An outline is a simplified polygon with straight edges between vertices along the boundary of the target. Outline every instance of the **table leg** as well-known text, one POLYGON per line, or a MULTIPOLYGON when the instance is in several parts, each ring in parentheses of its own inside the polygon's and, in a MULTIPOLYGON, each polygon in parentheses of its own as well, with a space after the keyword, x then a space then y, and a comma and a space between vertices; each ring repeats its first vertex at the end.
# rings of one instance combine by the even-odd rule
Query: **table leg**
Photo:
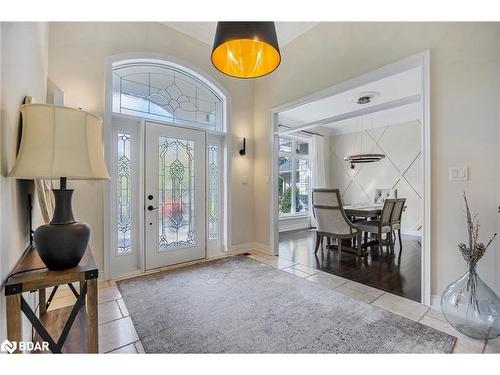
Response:
POLYGON ((97 289, 97 279, 88 279, 87 282, 87 303, 88 325, 88 353, 98 353, 98 322, 97 289))
MULTIPOLYGON (((83 288, 85 284, 85 280, 81 281, 79 281, 79 293, 82 293, 83 288)), ((84 299, 83 304, 84 307, 86 303, 86 299, 84 299)))
POLYGON ((38 290, 39 302, 39 315, 40 317, 46 313, 47 312, 46 305, 46 289, 44 288, 38 290))
POLYGON ((19 353, 18 345, 21 340, 22 321, 21 320, 21 295, 19 294, 12 295, 6 296, 6 302, 7 324, 7 339, 12 342, 15 342, 17 346, 14 352, 19 353))

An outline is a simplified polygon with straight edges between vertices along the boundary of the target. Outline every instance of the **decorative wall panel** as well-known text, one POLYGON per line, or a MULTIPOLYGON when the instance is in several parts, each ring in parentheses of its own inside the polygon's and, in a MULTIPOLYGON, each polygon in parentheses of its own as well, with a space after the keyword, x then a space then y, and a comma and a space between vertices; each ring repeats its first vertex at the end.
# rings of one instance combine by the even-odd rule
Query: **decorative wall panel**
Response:
POLYGON ((343 134, 329 137, 330 155, 329 161, 330 177, 329 186, 340 189, 345 204, 367 203, 373 201, 375 189, 380 188, 398 189, 398 197, 406 198, 406 210, 403 214, 402 222, 403 232, 412 233, 420 231, 422 227, 423 213, 423 176, 421 138, 421 125, 419 120, 407 123, 372 129, 364 130, 362 152, 375 153, 384 153, 387 157, 378 163, 359 164, 352 171, 349 164, 343 160, 344 156, 353 153, 358 153, 360 149, 360 143, 355 141, 356 133, 343 134))

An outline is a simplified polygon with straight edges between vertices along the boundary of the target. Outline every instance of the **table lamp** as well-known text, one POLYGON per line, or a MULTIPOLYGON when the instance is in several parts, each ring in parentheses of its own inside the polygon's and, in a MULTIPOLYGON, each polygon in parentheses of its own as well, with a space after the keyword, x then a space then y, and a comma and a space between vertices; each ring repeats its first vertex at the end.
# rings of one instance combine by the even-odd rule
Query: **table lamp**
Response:
POLYGON ((52 270, 61 270, 74 267, 80 262, 88 245, 90 234, 90 227, 85 223, 74 221, 71 202, 73 190, 66 188, 67 179, 110 179, 105 163, 102 139, 102 119, 91 113, 68 107, 43 104, 26 104, 21 107, 22 123, 22 131, 20 147, 14 166, 9 176, 21 179, 60 179, 60 189, 52 189, 55 199, 55 207, 51 222, 37 228, 34 233, 35 247, 46 266, 52 270))

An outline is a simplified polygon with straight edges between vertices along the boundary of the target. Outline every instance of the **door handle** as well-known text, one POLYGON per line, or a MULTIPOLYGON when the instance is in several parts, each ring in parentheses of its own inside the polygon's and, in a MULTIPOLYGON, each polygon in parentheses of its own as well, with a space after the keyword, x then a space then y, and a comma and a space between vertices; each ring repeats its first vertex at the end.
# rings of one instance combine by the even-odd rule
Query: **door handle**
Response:
POLYGON ((152 210, 158 209, 158 207, 155 207, 151 205, 150 205, 146 208, 150 211, 154 211, 152 210))

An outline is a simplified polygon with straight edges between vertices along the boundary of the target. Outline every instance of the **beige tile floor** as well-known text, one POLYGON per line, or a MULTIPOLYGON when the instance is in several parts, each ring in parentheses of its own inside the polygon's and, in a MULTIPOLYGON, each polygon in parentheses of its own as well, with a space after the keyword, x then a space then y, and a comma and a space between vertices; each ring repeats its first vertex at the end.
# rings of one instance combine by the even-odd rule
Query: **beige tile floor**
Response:
MULTIPOLYGON (((251 258, 262 262, 335 291, 378 307, 457 337, 454 353, 500 353, 500 338, 486 342, 482 340, 475 340, 462 335, 447 323, 441 312, 429 308, 416 302, 343 278, 266 254, 258 251, 250 251, 251 258)), ((117 353, 126 354, 145 353, 119 291, 114 281, 104 281, 99 283, 99 308, 99 349, 101 353, 117 353)), ((56 295, 51 305, 51 309, 74 304, 75 299, 69 290, 61 290, 56 295)))

